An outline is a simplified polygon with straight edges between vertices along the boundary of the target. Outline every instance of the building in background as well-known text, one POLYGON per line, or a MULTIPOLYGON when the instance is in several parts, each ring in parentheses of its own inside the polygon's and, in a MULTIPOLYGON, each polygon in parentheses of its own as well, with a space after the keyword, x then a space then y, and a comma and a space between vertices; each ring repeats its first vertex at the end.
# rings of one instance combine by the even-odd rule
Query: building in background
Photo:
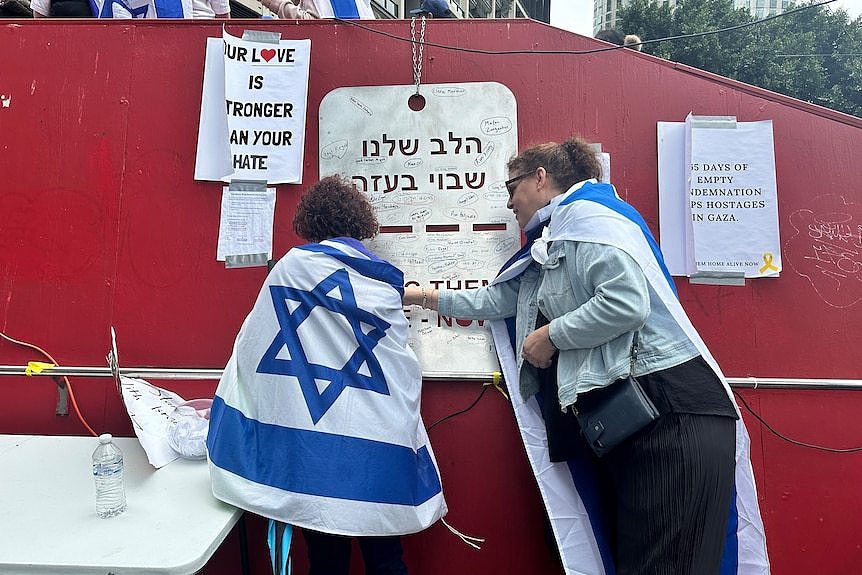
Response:
MULTIPOLYGON (((448 0, 450 8, 459 18, 529 18, 547 23, 550 21, 550 6, 551 0, 448 0)), ((371 4, 379 18, 400 18, 409 17, 409 12, 419 7, 421 0, 372 0, 371 4)))
POLYGON ((737 8, 744 8, 748 10, 758 19, 772 15, 779 14, 785 11, 791 4, 791 0, 735 0, 733 5, 737 8))
MULTIPOLYGON (((594 0, 594 21, 593 32, 595 33, 603 29, 616 27, 618 11, 629 4, 631 0, 594 0)), ((771 15, 782 13, 791 4, 791 0, 734 0, 734 7, 747 9, 757 18, 762 18, 771 15)), ((673 7, 677 4, 677 0, 655 0, 673 7)))
POLYGON ((463 4, 469 4, 470 18, 529 18, 547 23, 550 21, 550 0, 463 0, 463 4))

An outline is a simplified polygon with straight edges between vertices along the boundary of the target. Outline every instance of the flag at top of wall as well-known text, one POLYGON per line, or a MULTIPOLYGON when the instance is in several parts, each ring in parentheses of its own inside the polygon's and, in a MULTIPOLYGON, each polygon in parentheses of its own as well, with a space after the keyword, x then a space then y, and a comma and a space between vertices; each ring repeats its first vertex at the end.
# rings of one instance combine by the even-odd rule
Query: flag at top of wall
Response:
POLYGON ((375 17, 370 4, 370 0, 314 0, 321 18, 363 19, 374 19, 375 17))
POLYGON ((91 8, 96 18, 192 18, 193 11, 192 0, 90 0, 91 8))

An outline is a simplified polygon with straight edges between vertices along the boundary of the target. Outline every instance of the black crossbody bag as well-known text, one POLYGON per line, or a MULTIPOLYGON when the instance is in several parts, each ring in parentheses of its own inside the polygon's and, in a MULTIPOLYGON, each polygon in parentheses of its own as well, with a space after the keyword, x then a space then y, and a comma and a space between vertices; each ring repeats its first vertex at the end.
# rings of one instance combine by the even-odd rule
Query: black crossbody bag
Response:
POLYGON ((635 332, 631 349, 630 374, 627 378, 619 379, 607 386, 589 391, 579 396, 574 408, 581 430, 589 445, 597 456, 601 457, 658 418, 660 414, 637 380, 631 375, 638 352, 638 332, 635 332))

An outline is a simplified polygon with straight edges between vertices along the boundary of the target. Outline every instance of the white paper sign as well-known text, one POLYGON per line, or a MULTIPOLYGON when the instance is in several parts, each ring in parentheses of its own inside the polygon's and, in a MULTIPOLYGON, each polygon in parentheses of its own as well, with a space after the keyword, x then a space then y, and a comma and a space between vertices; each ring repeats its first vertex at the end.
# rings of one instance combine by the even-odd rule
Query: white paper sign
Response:
POLYGON ((283 40, 276 44, 246 41, 225 33, 222 39, 208 38, 195 174, 195 178, 201 180, 257 180, 272 183, 297 183, 302 181, 302 172, 311 40, 283 40))
POLYGON ((685 132, 685 124, 681 122, 658 122, 657 130, 658 144, 659 217, 661 250, 667 267, 672 276, 688 276, 695 272, 694 261, 689 255, 693 248, 688 243, 692 235, 686 231, 690 226, 690 220, 687 216, 685 132))
POLYGON ((610 153, 602 152, 598 154, 601 167, 601 172, 602 170, 600 181, 604 183, 611 184, 610 167, 610 161, 611 163, 610 153))
MULTIPOLYGON (((404 270, 407 285, 435 286, 444 289, 471 289, 487 284, 520 245, 520 230, 507 206, 508 196, 504 183, 507 178, 506 163, 517 151, 516 107, 512 92, 499 83, 465 83, 421 86, 426 105, 420 111, 409 108, 408 100, 416 91, 415 86, 340 88, 325 95, 320 108, 320 176, 340 173, 368 195, 377 212, 382 232, 367 244, 372 251, 404 270)), ((490 333, 482 322, 441 317, 435 311, 409 309, 411 345, 420 357, 425 374, 451 377, 488 374, 499 369, 490 333)))
POLYGON ((276 196, 275 188, 268 188, 264 191, 238 191, 223 187, 217 254, 217 261, 224 261, 226 256, 266 253, 271 259, 272 251, 273 223, 276 196))
POLYGON ((691 275, 696 272, 740 272, 747 278, 777 276, 781 270, 781 263, 774 153, 771 121, 749 122, 716 122, 717 127, 709 127, 709 122, 698 122, 690 116, 685 124, 659 123, 659 178, 662 249, 672 275, 691 275))

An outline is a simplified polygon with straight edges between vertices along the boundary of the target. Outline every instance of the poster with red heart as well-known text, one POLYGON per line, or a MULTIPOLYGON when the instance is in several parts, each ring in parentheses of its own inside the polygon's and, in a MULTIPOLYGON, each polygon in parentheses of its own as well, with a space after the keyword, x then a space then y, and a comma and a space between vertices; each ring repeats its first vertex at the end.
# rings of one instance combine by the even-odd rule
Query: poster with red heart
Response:
POLYGON ((255 41, 235 37, 225 32, 222 38, 208 38, 195 180, 256 180, 270 183, 299 183, 302 179, 302 172, 310 54, 310 40, 255 41))

